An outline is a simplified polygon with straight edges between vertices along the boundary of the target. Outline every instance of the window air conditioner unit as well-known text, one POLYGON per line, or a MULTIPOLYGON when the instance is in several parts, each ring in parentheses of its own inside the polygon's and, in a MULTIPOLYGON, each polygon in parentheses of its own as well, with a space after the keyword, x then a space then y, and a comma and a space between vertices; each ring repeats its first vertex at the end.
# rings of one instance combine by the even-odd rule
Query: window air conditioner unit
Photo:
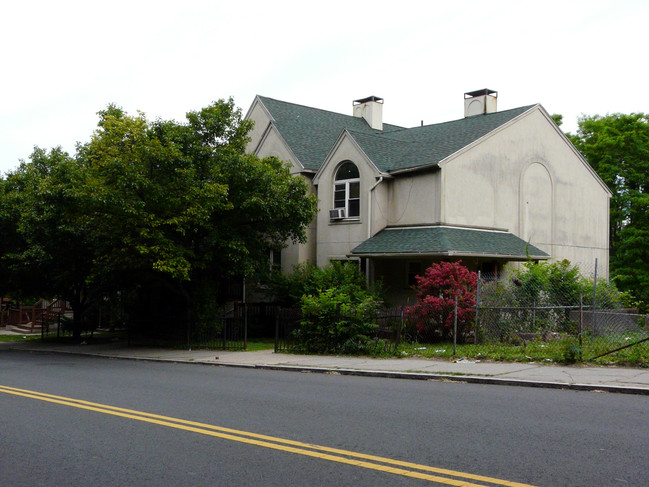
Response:
POLYGON ((337 208, 333 209, 330 209, 330 220, 335 220, 344 219, 345 217, 345 209, 343 208, 337 208))

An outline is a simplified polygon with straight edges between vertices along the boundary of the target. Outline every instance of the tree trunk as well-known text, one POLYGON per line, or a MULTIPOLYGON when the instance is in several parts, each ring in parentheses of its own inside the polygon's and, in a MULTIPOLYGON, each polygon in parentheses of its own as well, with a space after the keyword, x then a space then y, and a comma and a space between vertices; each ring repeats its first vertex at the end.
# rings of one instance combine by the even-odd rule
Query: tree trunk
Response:
POLYGON ((83 328, 84 317, 86 305, 85 304, 80 296, 75 294, 70 300, 70 304, 73 312, 73 327, 72 325, 73 339, 75 341, 80 341, 83 328))

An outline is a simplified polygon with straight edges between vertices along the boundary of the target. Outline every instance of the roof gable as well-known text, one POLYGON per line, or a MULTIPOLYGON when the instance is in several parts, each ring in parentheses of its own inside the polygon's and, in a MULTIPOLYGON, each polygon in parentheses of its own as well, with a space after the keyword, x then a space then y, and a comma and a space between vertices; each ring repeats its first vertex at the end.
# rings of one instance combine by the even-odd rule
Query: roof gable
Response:
MULTIPOLYGON (((352 156, 351 159, 357 164, 361 162, 369 167, 372 172, 376 173, 377 176, 381 174, 381 170, 375 165, 373 161, 364 151, 356 139, 349 131, 345 129, 340 134, 327 156, 313 178, 313 183, 318 184, 323 174, 327 172, 327 167, 332 163, 337 164, 341 161, 341 157, 335 157, 340 155, 339 149, 347 143, 358 153, 360 160, 352 156)), ((343 159, 349 159, 350 155, 347 153, 343 159)))
MULTIPOLYGON (((364 119, 356 117, 281 101, 266 97, 258 96, 272 117, 272 122, 303 165, 306 169, 317 171, 324 161, 343 130, 350 129, 360 133, 366 133, 381 132, 371 128, 364 119)), ((384 123, 383 133, 402 128, 384 123)))
POLYGON ((568 137, 553 120, 551 115, 541 106, 539 106, 540 111, 545 118, 550 122, 558 136, 561 137, 564 142, 577 157, 590 173, 595 178, 606 193, 611 197, 613 194, 608 186, 601 178, 598 173, 594 170, 585 157, 575 146, 568 137))
POLYGON ((405 128, 384 123, 382 131, 373 129, 361 118, 285 102, 265 97, 257 96, 272 117, 272 122, 296 156, 307 170, 317 171, 324 162, 343 131, 347 131, 379 170, 386 173, 423 167, 437 164, 458 151, 476 141, 534 107, 534 105, 488 114, 474 116, 448 122, 411 128, 405 128))
POLYGON ((448 157, 480 139, 500 127, 534 107, 533 105, 495 113, 475 116, 448 122, 394 131, 384 134, 363 134, 350 131, 357 140, 359 144, 380 170, 390 172, 418 168, 425 166, 436 165, 448 157))

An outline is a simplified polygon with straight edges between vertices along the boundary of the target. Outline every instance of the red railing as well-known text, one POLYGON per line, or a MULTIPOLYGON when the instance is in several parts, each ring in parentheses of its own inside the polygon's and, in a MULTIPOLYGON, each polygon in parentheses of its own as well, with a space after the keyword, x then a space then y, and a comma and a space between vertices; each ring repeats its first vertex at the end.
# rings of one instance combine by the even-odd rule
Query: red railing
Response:
POLYGON ((59 298, 50 302, 39 300, 31 306, 26 306, 12 307, 7 303, 3 303, 3 307, 0 313, 0 326, 9 326, 31 324, 31 332, 33 333, 35 327, 40 326, 50 321, 53 317, 64 314, 68 310, 67 303, 59 298))

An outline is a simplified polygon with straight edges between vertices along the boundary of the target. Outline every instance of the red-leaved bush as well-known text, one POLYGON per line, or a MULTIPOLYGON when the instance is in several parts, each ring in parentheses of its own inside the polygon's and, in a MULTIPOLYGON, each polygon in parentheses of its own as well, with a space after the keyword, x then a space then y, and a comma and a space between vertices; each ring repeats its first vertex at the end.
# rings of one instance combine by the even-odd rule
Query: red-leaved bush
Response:
POLYGON ((427 338, 447 338, 453 334, 454 320, 454 305, 457 298, 458 320, 458 339, 465 337, 470 329, 475 313, 477 282, 477 274, 468 270, 461 262, 442 262, 432 264, 425 272, 423 276, 416 276, 417 304, 405 308, 404 313, 409 323, 415 326, 420 336, 427 338))

